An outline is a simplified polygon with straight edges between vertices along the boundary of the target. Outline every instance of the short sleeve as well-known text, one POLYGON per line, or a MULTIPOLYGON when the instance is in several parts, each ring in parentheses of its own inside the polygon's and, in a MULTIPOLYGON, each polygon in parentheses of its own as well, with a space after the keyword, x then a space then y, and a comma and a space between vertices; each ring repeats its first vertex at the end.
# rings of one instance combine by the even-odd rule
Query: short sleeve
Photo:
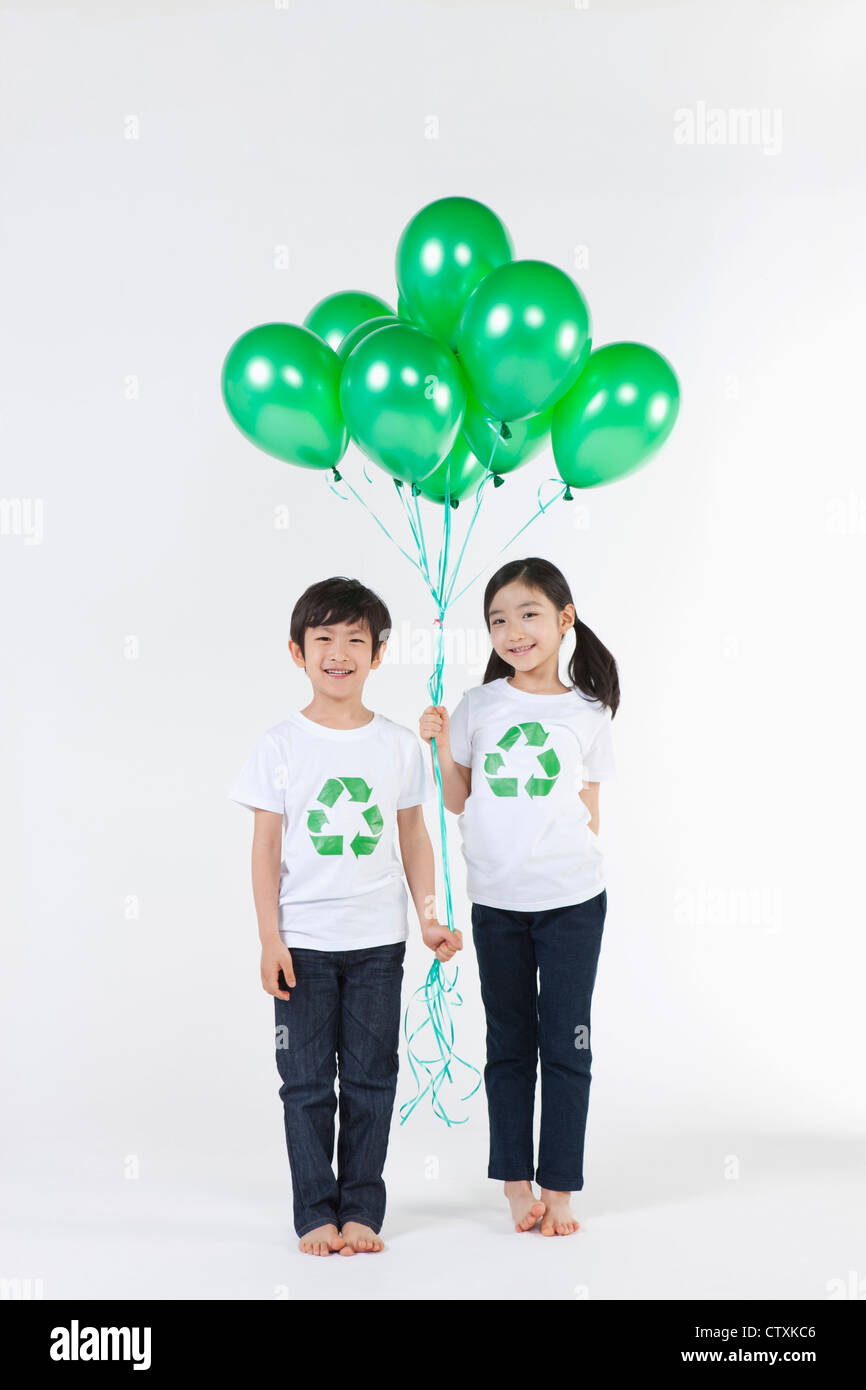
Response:
POLYGON ((403 782, 397 802, 398 810, 421 804, 431 799, 435 792, 435 786, 432 776, 428 770, 423 750, 418 741, 410 733, 411 743, 410 754, 404 765, 405 769, 403 782))
POLYGON ((468 692, 465 692, 450 717, 449 723, 451 752, 455 761, 465 767, 471 767, 471 738, 469 726, 469 703, 468 692))
POLYGON ((285 805, 285 792, 287 784, 287 771, 285 755, 272 732, 268 731, 263 734, 247 759, 229 794, 229 798, 251 809, 261 809, 283 814, 285 805))
POLYGON ((597 782, 614 778, 616 774, 616 767, 611 730, 612 713, 610 707, 605 707, 601 714, 597 731, 583 755, 583 780, 590 782, 597 782))

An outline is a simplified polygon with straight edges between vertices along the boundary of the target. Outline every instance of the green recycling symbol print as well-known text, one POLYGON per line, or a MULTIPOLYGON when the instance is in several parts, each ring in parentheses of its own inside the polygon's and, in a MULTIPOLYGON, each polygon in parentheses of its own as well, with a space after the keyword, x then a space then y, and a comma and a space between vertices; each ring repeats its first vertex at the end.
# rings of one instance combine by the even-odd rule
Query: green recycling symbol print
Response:
MULTIPOLYGON (((522 786, 530 797, 547 796, 555 785, 561 770, 561 765, 555 749, 551 747, 543 748, 550 735, 538 721, 511 726, 498 742, 497 747, 506 753, 523 738, 528 746, 542 749, 537 755, 537 761, 544 775, 532 774, 522 786)), ((502 752, 485 753, 484 773, 489 786, 495 795, 501 797, 516 797, 519 793, 518 777, 501 774, 507 763, 502 752)))
MULTIPOLYGON (((342 795, 347 792, 349 802, 368 803, 373 790, 361 777, 327 778, 316 800, 324 807, 332 809, 342 795)), ((343 834, 325 833, 323 828, 330 823, 327 810, 316 807, 307 811, 307 829, 316 852, 322 855, 335 856, 342 855, 344 851, 344 838, 343 834)), ((349 842, 349 847, 356 858, 373 853, 381 837, 384 823, 380 808, 376 804, 365 806, 361 813, 366 826, 366 834, 360 828, 349 842)))

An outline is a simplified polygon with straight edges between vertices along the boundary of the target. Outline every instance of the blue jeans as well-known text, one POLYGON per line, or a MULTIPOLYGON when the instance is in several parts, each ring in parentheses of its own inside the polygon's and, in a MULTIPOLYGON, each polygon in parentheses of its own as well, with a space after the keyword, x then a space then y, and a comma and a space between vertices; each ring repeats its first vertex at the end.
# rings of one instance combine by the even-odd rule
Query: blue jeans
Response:
POLYGON ((293 1192, 294 1220, 298 1237, 323 1224, 341 1225, 352 1219, 380 1232, 387 1198, 383 1178, 397 1079, 401 989, 406 942, 371 948, 338 952, 290 947, 296 981, 289 1002, 275 997, 276 1055, 293 1192), (339 1103, 338 1172, 334 1173, 335 1114, 339 1103), (339 1071, 339 1101, 334 1087, 339 1071))
POLYGON ((487 1061, 484 1074, 488 1103, 490 1139, 488 1177, 505 1181, 535 1180, 545 1189, 576 1192, 583 1188, 583 1157, 591 1074, 590 1009, 607 905, 606 889, 595 897, 577 905, 535 912, 508 910, 473 903, 471 917, 487 1026, 487 1061), (539 1057, 541 1070, 541 1115, 537 1170, 533 1161, 533 1113, 539 1057))

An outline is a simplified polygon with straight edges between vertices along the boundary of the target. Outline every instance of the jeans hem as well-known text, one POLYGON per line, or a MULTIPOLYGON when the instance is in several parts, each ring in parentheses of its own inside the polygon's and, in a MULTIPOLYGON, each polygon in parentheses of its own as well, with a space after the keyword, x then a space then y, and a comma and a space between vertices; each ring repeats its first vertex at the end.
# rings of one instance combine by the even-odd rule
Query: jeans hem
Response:
POLYGON ((339 1223, 335 1215, 332 1220, 322 1219, 317 1219, 311 1224, 307 1226, 302 1230, 295 1228, 296 1235, 300 1239, 311 1231, 323 1225, 332 1224, 339 1230, 339 1223))
POLYGON ((376 1235, 380 1234, 382 1222, 376 1222, 363 1213, 351 1213, 341 1216, 338 1223, 340 1230, 345 1223, 349 1221, 353 1221, 369 1227, 376 1235))
POLYGON ((542 1187, 550 1191, 569 1192, 577 1192, 582 1191, 584 1184, 584 1180, 581 1176, 578 1182, 570 1182, 550 1181, 542 1178, 540 1171, 535 1174, 535 1181, 542 1187))

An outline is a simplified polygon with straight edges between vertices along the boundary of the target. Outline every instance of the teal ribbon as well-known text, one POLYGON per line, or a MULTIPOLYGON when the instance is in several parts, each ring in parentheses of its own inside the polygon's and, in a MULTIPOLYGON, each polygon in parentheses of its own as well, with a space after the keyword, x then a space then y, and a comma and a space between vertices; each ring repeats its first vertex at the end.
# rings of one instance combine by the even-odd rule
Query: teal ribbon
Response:
MULTIPOLYGON (((457 990, 458 966, 450 980, 441 962, 435 958, 423 985, 413 993, 405 1012, 403 1027, 409 1062, 416 1084, 416 1095, 400 1106, 400 1121, 403 1125, 420 1101, 429 1093, 434 1113, 449 1126, 465 1123, 467 1118, 453 1119, 446 1110, 439 1093, 445 1081, 453 1084, 452 1066, 455 1062, 478 1078, 461 1099, 465 1102, 481 1087, 482 1071, 455 1053, 452 1009, 462 1005, 462 997, 457 990), (426 1016, 410 1031, 408 1022, 413 1001, 422 1001, 426 1016), (428 1029, 432 1035, 432 1056, 422 1055, 418 1041, 428 1029)), ((454 587, 483 499, 483 494, 492 476, 495 486, 502 484, 502 477, 492 473, 492 464, 501 434, 501 425, 496 431, 486 469, 475 492, 475 507, 459 552, 449 572, 449 561, 452 538, 450 485, 447 479, 443 508, 443 528, 435 579, 431 571, 416 485, 393 479, 418 553, 417 560, 396 540, 348 480, 334 468, 333 481, 342 482, 368 511, 382 531, 421 574, 437 606, 435 665, 427 684, 432 704, 442 704, 444 660, 444 621, 447 610, 484 572, 483 568, 452 598, 454 587)), ((431 741, 438 805, 447 926, 453 932, 453 900, 441 769, 435 737, 431 741)), ((572 497, 560 479, 547 479, 559 483, 560 491, 547 504, 541 504, 541 484, 538 490, 539 509, 500 550, 499 554, 560 496, 572 497)), ((342 500, 347 500, 336 488, 329 477, 329 488, 342 500)), ((368 483, 372 485, 365 462, 363 472, 368 483)))
MULTIPOLYGON (((360 495, 335 467, 333 471, 334 480, 344 482, 359 502, 365 507, 384 533, 398 548, 416 569, 420 569, 419 564, 390 533, 376 514, 369 508, 360 495)), ((333 485, 333 482, 329 476, 328 482, 331 490, 342 502, 349 500, 342 496, 333 485)), ((364 474, 368 482, 372 485, 372 481, 367 473, 365 463, 364 468, 364 474)))
MULTIPOLYGON (((560 499, 573 500, 568 485, 563 485, 561 478, 551 478, 542 481, 537 491, 539 509, 529 519, 495 554, 499 554, 510 546, 525 529, 555 501, 560 499), (558 492, 545 504, 541 502, 541 490, 545 482, 554 482, 558 484, 558 492)), ((449 593, 448 603, 456 602, 477 580, 491 566, 489 561, 452 600, 449 593)))

